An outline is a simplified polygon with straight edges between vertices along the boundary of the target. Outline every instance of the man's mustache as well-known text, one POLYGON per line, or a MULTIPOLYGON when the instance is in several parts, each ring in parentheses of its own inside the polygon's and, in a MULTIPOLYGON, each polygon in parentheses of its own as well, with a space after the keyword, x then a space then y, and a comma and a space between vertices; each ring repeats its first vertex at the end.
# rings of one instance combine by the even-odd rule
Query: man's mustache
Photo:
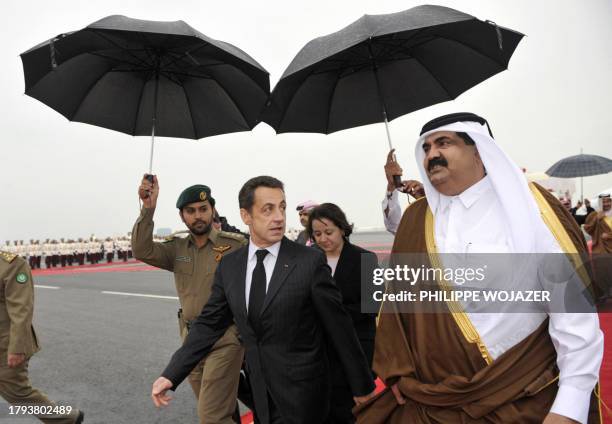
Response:
POLYGON ((428 163, 428 171, 431 171, 434 166, 438 165, 446 167, 448 166, 448 162, 442 157, 438 157, 431 159, 428 163))

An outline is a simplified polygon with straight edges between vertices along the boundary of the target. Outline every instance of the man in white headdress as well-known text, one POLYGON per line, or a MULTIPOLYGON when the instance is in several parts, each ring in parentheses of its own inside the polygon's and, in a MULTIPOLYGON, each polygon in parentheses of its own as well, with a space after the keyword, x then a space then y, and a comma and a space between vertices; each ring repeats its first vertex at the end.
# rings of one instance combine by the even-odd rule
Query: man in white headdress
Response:
MULTIPOLYGON (((389 388, 374 401, 357 408, 358 424, 515 423, 599 423, 597 382, 603 353, 603 338, 596 313, 512 313, 478 314, 463 310, 452 302, 444 303, 440 313, 400 313, 396 304, 385 302, 379 318, 373 368, 389 388)), ((466 254, 470 252, 492 252, 514 254, 584 253, 586 249, 584 238, 572 217, 550 193, 536 185, 529 186, 518 166, 500 149, 484 119, 471 113, 458 113, 434 119, 423 127, 416 149, 417 164, 421 173, 426 196, 410 205, 404 213, 396 234, 392 253, 425 253, 432 266, 438 254, 466 254)))

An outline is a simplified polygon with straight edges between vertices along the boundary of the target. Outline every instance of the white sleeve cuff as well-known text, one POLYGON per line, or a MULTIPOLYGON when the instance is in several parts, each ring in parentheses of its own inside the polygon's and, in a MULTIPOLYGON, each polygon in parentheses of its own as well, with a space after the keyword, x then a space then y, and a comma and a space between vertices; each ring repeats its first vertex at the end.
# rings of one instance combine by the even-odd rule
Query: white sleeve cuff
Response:
POLYGON ((566 385, 560 385, 554 402, 550 411, 577 421, 582 424, 587 424, 591 395, 591 391, 585 391, 566 385))

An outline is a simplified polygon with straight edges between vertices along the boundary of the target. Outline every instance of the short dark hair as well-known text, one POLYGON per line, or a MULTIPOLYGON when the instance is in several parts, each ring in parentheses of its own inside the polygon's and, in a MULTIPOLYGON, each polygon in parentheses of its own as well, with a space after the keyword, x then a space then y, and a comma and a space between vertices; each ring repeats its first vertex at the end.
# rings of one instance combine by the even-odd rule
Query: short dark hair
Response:
POLYGON ((345 214, 336 204, 330 203, 324 203, 311 210, 309 217, 307 228, 307 231, 311 238, 314 238, 312 226, 314 220, 321 220, 325 218, 333 222, 343 232, 346 239, 352 234, 353 228, 353 224, 349 224, 345 214))
POLYGON ((259 176, 250 179, 243 185, 239 193, 238 199, 239 201, 239 208, 251 211, 254 201, 254 196, 255 190, 259 187, 276 188, 284 191, 284 184, 279 180, 270 176, 259 176))
POLYGON ((459 137, 463 139, 466 145, 475 145, 475 143, 473 139, 465 132, 456 132, 456 133, 459 137))

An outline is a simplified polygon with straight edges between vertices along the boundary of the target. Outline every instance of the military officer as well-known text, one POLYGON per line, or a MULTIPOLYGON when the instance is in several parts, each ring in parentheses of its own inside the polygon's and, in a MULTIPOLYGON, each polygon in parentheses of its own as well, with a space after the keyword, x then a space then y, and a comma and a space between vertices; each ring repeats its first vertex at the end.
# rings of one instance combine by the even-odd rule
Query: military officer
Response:
MULTIPOLYGON (((154 266, 173 272, 180 303, 179 322, 181 337, 185 339, 192 321, 198 316, 210 295, 217 264, 224 255, 243 246, 247 242, 242 235, 220 231, 212 227, 215 204, 210 188, 204 185, 195 185, 187 188, 180 195, 176 204, 181 219, 190 231, 187 237, 168 237, 168 241, 161 243, 153 243, 153 217, 159 192, 159 185, 155 176, 152 183, 143 177, 138 193, 143 203, 143 207, 132 231, 131 245, 135 258, 154 266)), ((189 381, 198 401, 198 413, 201 423, 212 424, 233 424, 232 415, 235 409, 240 371, 244 353, 243 348, 239 341, 236 326, 231 326, 206 358, 196 366, 189 377, 189 381)))
POLYGON ((31 386, 28 376, 28 363, 30 358, 39 348, 35 332, 32 326, 34 293, 31 271, 25 259, 15 254, 0 251, 0 394, 8 403, 21 406, 45 406, 39 415, 34 407, 33 414, 44 423, 63 424, 83 423, 83 412, 72 407, 70 412, 51 401, 41 392, 31 386))
POLYGON ((109 237, 108 236, 103 244, 104 251, 106 255, 107 263, 111 263, 113 260, 115 252, 115 244, 111 238, 109 237))

